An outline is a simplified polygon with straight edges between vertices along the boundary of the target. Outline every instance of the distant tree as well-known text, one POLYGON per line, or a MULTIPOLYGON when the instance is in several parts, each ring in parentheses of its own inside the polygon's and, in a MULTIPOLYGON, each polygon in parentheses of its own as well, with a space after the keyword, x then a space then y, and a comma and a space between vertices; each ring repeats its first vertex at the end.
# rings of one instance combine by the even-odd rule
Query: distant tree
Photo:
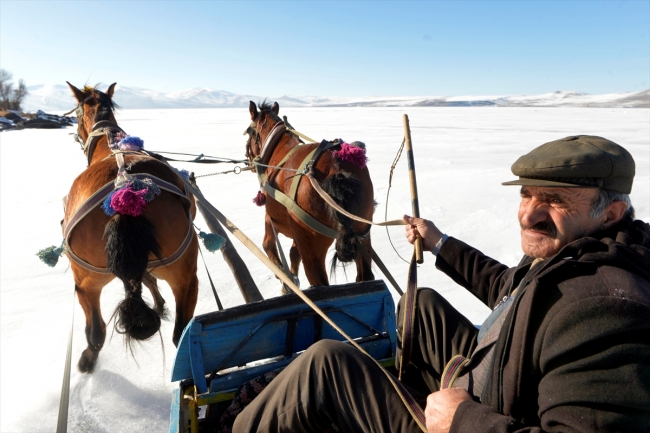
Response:
POLYGON ((25 84, 22 79, 19 80, 18 87, 14 89, 13 81, 11 83, 12 73, 0 68, 0 110, 14 110, 21 111, 21 103, 28 92, 25 84))

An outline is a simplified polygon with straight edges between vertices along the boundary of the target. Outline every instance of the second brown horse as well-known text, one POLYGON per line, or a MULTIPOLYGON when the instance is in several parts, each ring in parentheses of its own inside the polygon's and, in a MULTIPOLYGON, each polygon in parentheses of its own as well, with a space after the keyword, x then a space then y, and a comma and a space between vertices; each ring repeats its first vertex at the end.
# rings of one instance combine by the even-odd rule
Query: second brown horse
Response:
MULTIPOLYGON (((319 145, 315 143, 303 144, 296 135, 278 128, 285 125, 278 115, 280 105, 263 103, 259 107, 251 100, 249 108, 252 123, 248 129, 247 156, 252 163, 256 157, 263 155, 263 165, 257 165, 259 171, 263 171, 269 186, 285 194, 290 194, 290 188, 295 176, 300 176, 294 199, 296 205, 324 225, 334 230, 336 252, 332 260, 331 270, 334 271, 337 262, 355 262, 357 270, 356 282, 375 279, 371 269, 372 253, 369 224, 356 221, 336 211, 324 201, 305 176, 296 171, 319 145), (274 148, 265 149, 266 145, 274 148)), ((291 273, 297 275, 301 260, 308 280, 312 286, 325 286, 329 284, 325 261, 328 250, 334 239, 319 232, 299 218, 296 213, 273 198, 268 191, 264 191, 266 198, 265 233, 262 247, 270 258, 281 267, 274 231, 294 240, 290 251, 291 273)), ((346 211, 367 220, 372 220, 374 209, 374 190, 367 167, 337 158, 337 147, 319 153, 310 170, 324 190, 346 211)))

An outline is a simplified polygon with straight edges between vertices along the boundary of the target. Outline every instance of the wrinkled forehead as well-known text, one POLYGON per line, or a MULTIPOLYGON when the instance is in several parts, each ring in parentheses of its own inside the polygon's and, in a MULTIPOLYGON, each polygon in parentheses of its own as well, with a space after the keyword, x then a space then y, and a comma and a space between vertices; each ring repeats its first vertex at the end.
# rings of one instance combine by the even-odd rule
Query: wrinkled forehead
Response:
POLYGON ((521 187, 520 192, 521 196, 532 196, 542 200, 555 199, 559 199, 567 201, 576 200, 594 200, 598 194, 600 188, 594 187, 541 187, 525 185, 521 187))

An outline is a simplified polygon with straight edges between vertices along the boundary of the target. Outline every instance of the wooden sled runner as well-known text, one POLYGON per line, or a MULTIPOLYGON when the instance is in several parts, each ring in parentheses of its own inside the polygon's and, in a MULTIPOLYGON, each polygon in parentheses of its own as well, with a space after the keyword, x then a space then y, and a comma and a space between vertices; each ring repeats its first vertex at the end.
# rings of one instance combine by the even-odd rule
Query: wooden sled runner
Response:
MULTIPOLYGON (((214 419, 227 408, 240 385, 267 372, 285 367, 303 351, 322 338, 343 341, 343 337, 294 294, 283 296, 194 317, 186 327, 181 337, 172 371, 172 381, 180 381, 179 388, 173 392, 171 410, 170 433, 198 433, 205 419, 214 419), (206 406, 203 418, 199 418, 199 407, 206 406)), ((310 288, 304 291, 327 315, 373 357, 386 367, 393 366, 397 339, 394 301, 383 280, 377 280, 336 286, 310 288)))

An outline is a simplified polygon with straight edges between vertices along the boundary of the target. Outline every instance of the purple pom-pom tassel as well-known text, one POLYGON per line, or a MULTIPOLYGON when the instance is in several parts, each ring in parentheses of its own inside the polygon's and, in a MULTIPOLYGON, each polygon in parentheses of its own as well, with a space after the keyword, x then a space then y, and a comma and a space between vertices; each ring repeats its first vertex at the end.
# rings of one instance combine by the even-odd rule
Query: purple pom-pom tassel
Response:
POLYGON ((135 191, 129 187, 127 187, 116 191, 111 198, 110 205, 116 212, 124 215, 137 216, 141 215, 146 204, 144 197, 148 190, 135 191))
POLYGON ((112 197, 115 192, 116 191, 112 191, 107 197, 104 201, 101 207, 108 216, 111 217, 115 215, 116 213, 115 209, 111 207, 111 201, 112 197))
POLYGON ((258 206, 264 206, 266 202, 266 195, 260 191, 258 191, 256 197, 254 197, 252 201, 258 206))
POLYGON ((138 137, 134 136, 127 136, 120 140, 118 144, 119 149, 123 151, 139 151, 143 149, 144 145, 144 141, 138 137))

